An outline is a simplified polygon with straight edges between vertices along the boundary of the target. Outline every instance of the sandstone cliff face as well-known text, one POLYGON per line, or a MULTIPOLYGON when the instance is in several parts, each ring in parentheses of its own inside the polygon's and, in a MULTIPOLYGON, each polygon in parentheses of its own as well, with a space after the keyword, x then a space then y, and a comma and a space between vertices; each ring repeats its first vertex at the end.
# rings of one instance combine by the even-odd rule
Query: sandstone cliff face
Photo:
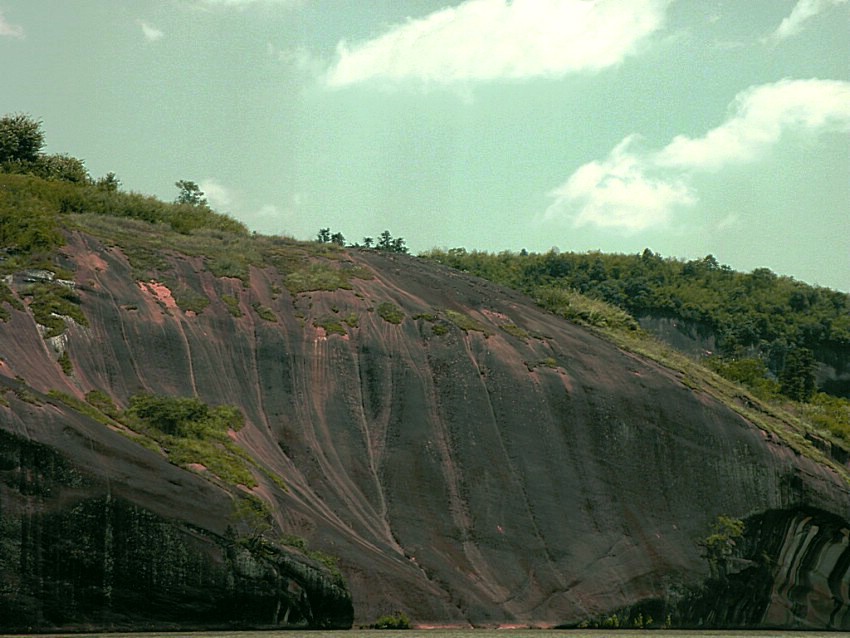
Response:
MULTIPOLYGON (((5 386, 45 393, 53 388, 78 397, 99 388, 122 406, 139 391, 188 396, 240 406, 249 422, 234 438, 259 464, 253 493, 270 505, 278 527, 339 558, 358 624, 400 608, 419 622, 575 624, 643 606, 680 625, 850 628, 848 522, 850 515, 848 468, 813 460, 801 435, 795 449, 664 368, 626 352, 531 305, 525 298, 436 265, 367 251, 344 254, 332 267, 358 269, 350 289, 289 294, 283 272, 253 268, 249 283, 210 274, 200 257, 166 256, 169 281, 211 301, 199 314, 181 311, 163 282, 137 281, 122 251, 76 232, 65 249, 89 326, 72 325, 60 340, 43 341, 30 313, 12 310, 10 321, 0 325, 0 370, 5 386), (749 522, 740 555, 747 566, 715 582, 698 544, 720 513, 749 522), (743 591, 727 615, 710 614, 708 598, 743 591), (73 372, 65 376, 56 360, 60 350, 68 353, 73 372)), ((30 404, 8 391, 0 408, 0 427, 20 445, 41 444, 87 478, 35 499, 19 482, 38 473, 26 459, 6 462, 0 513, 25 540, 24 521, 37 518, 41 535, 64 522, 73 508, 90 507, 96 520, 139 512, 170 528, 183 554, 211 568, 196 590, 230 593, 223 537, 232 498, 202 469, 184 471, 121 435, 54 402, 30 404)), ((345 595, 329 589, 327 575, 312 599, 330 601, 331 617, 345 624, 345 595)), ((309 593, 310 583, 275 567, 278 577, 309 593)), ((282 597, 259 593, 258 604, 276 608, 282 597)), ((263 609, 263 623, 281 622, 284 612, 263 609)), ((103 549, 100 561, 118 560, 115 550, 103 549)), ((117 609, 113 599, 91 609, 117 609)))

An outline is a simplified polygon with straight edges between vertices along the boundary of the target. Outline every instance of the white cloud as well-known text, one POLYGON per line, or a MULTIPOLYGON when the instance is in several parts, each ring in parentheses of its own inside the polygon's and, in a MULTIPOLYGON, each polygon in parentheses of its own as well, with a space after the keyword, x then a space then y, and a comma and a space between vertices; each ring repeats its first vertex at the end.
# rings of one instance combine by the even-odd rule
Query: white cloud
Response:
POLYGON ((158 41, 164 37, 164 32, 147 22, 143 21, 138 22, 142 30, 145 39, 150 42, 158 41))
POLYGON ((307 75, 313 76, 320 75, 325 64, 320 57, 315 55, 304 47, 297 47, 282 49, 277 48, 275 45, 269 42, 266 46, 267 54, 274 59, 297 71, 307 75))
POLYGON ((450 7, 394 27, 372 40, 352 45, 340 41, 337 48, 337 60, 326 76, 328 86, 340 87, 374 79, 393 81, 412 80, 439 84, 539 77, 558 78, 570 73, 600 70, 620 63, 663 26, 670 0, 494 0, 468 0, 455 7, 450 7))
POLYGON ((803 23, 814 17, 831 6, 847 3, 847 0, 799 0, 788 17, 784 18, 776 30, 771 37, 776 40, 781 40, 798 34, 802 29, 803 23))
POLYGON ((235 193, 230 189, 222 185, 213 178, 207 178, 198 185, 212 208, 224 212, 228 212, 234 204, 235 198, 235 193))
POLYGON ((695 196, 689 187, 681 180, 660 178, 652 175, 653 168, 640 154, 630 150, 637 137, 631 136, 624 139, 603 162, 593 161, 581 167, 560 187, 549 193, 555 200, 545 213, 546 220, 560 217, 565 213, 572 213, 574 226, 593 225, 604 228, 617 228, 628 231, 637 231, 666 222, 674 207, 692 205, 695 201, 695 196))
POLYGON ((723 231, 740 226, 741 222, 739 215, 735 213, 729 213, 719 221, 717 223, 715 227, 717 231, 723 231))
POLYGON ((738 95, 732 103, 727 121, 700 137, 676 136, 665 148, 652 152, 635 149, 636 135, 628 136, 602 161, 592 161, 582 166, 561 186, 550 193, 553 201, 545 213, 544 219, 571 218, 575 226, 591 225, 628 231, 638 231, 666 223, 677 209, 698 203, 698 194, 691 184, 692 175, 701 172, 716 172, 730 165, 755 161, 778 143, 785 132, 815 132, 830 130, 842 133, 850 132, 850 83, 830 80, 787 80, 751 87, 738 95))
POLYGON ((23 27, 9 23, 4 16, 2 11, 0 11, 0 37, 12 37, 22 39, 24 38, 24 31, 23 27))
POLYGON ((774 83, 752 87, 738 94, 732 104, 732 115, 721 125, 711 130, 702 137, 693 139, 686 136, 678 136, 654 158, 654 162, 660 166, 714 171, 732 163, 750 162, 778 142, 785 130, 816 130, 824 128, 836 128, 842 130, 850 129, 850 83, 825 80, 784 80, 774 83))
POLYGON ((277 232, 282 224, 295 218, 295 213, 300 204, 300 194, 293 195, 288 205, 283 208, 270 203, 262 204, 257 208, 256 204, 247 202, 243 192, 221 184, 217 179, 210 177, 199 182, 199 187, 207 200, 210 207, 219 212, 228 214, 245 223, 251 228, 265 232, 277 232))
POLYGON ((199 0, 200 6, 218 7, 243 9, 253 5, 276 5, 293 6, 302 4, 305 0, 199 0))

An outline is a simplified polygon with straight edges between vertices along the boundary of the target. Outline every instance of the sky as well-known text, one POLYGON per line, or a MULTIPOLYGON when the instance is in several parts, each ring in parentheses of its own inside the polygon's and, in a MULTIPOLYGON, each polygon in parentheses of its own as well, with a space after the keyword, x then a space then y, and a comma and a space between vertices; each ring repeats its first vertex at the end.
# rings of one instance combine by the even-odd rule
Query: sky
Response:
POLYGON ((841 0, 0 0, 0 114, 25 113, 42 120, 49 153, 66 153, 84 160, 93 178, 114 171, 125 189, 174 200, 177 180, 195 180, 215 209, 232 215, 257 232, 311 240, 325 226, 354 243, 388 230, 418 253, 432 248, 635 253, 647 248, 668 258, 695 259, 710 255, 742 272, 764 267, 809 283, 850 292, 850 1, 841 0))

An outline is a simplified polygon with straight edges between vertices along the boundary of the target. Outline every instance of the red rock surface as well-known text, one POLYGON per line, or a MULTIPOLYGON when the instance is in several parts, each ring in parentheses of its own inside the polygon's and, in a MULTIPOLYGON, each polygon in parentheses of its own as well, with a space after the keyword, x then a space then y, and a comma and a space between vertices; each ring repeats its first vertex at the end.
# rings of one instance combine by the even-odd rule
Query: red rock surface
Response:
MULTIPOLYGON (((422 624, 575 623, 651 599, 670 600, 710 574, 698 544, 719 514, 743 518, 773 511, 813 508, 850 521, 850 490, 845 476, 800 454, 706 394, 685 385, 679 375, 625 351, 538 308, 522 296, 431 263, 369 251, 350 251, 348 259, 374 273, 374 279, 352 279, 353 289, 290 295, 275 269, 252 269, 249 287, 236 279, 214 277, 198 258, 170 256, 175 281, 212 301, 199 315, 181 312, 163 281, 136 281, 122 252, 77 232, 66 247, 89 326, 71 326, 66 346, 75 372, 65 377, 29 314, 17 311, 0 328, 1 375, 20 378, 40 393, 54 388, 81 397, 94 388, 109 393, 121 407, 138 391, 187 396, 240 406, 249 421, 235 438, 263 467, 283 478, 286 492, 258 472, 256 493, 272 505, 280 529, 308 538, 312 546, 337 556, 353 596, 356 625, 400 609, 422 624), (313 326, 315 320, 344 318, 353 312, 358 322, 342 335, 313 326), (447 321, 447 310, 464 314, 487 329, 466 332, 447 321), (375 309, 388 301, 406 313, 399 325, 384 320, 375 309), (220 296, 235 296, 243 316, 234 318, 220 296), (272 309, 278 321, 265 321, 251 308, 254 303, 272 309), (531 335, 523 339, 499 328, 510 323, 531 335), (437 323, 449 331, 435 335, 437 323)), ((49 406, 31 421, 0 406, 0 426, 63 450, 144 506, 213 529, 221 529, 227 507, 218 502, 209 483, 94 423, 64 425, 49 406), (93 457, 79 441, 95 441, 100 452, 93 457)), ((810 605, 803 612, 782 617, 823 619, 810 605)), ((850 577, 838 564, 838 587, 850 577)), ((845 584, 843 622, 850 624, 845 584)))

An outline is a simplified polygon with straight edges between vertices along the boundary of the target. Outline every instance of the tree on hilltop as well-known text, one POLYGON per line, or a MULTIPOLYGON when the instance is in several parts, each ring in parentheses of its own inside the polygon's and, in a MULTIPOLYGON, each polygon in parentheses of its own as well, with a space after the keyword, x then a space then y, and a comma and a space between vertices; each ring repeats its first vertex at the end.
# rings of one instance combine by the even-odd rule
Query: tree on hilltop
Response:
POLYGON ((11 162, 27 163, 34 162, 38 159, 45 142, 44 133, 42 129, 42 122, 22 113, 0 117, 0 164, 11 162))
POLYGON ((407 253, 408 249, 405 244, 405 240, 401 237, 393 238, 391 234, 388 230, 384 230, 380 235, 378 240, 377 247, 379 250, 397 253, 407 253))
POLYGON ((179 189, 179 193, 174 202, 178 204, 186 204, 198 207, 207 207, 207 201, 204 197, 204 193, 194 181, 188 180, 180 180, 175 182, 175 186, 179 189))

